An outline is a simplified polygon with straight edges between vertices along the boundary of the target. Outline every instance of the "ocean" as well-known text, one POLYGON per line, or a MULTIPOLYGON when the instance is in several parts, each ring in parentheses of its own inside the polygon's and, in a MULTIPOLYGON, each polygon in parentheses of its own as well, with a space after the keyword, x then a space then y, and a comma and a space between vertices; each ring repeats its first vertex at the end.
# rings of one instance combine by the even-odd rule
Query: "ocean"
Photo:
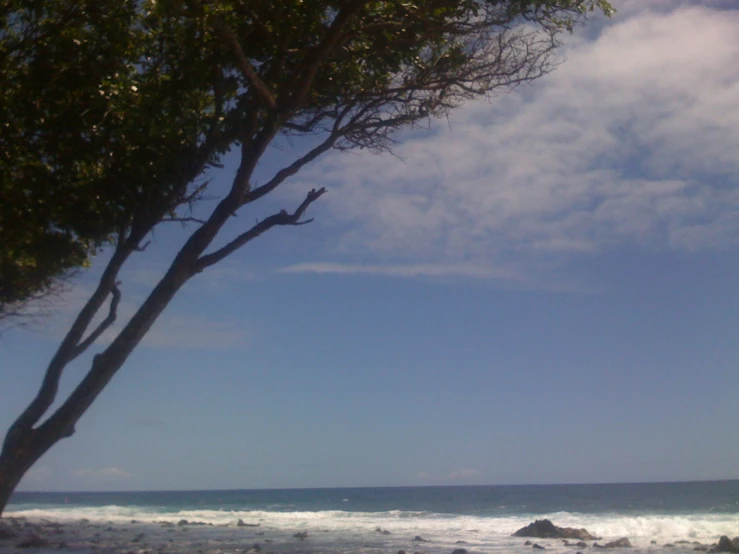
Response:
MULTIPOLYGON (((562 527, 584 528, 601 538, 599 545, 626 536, 633 546, 628 552, 670 553, 691 552, 709 547, 722 535, 739 536, 739 481, 674 483, 501 486, 474 486, 199 491, 176 492, 16 493, 6 511, 5 518, 21 518, 59 530, 59 523, 69 530, 63 543, 76 552, 161 552, 242 553, 247 551, 301 554, 344 553, 371 554, 404 552, 434 554, 450 554, 461 547, 470 553, 500 552, 529 553, 533 546, 510 534, 535 520, 545 518, 562 527)), ((553 553, 573 553, 583 550, 556 539, 530 539, 553 553)))

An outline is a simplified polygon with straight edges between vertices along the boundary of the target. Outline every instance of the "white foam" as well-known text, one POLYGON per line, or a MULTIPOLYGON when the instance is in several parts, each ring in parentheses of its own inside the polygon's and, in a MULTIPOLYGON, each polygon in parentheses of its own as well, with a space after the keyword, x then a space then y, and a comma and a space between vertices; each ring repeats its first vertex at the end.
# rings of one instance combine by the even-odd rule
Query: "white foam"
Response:
POLYGON ((40 508, 10 511, 6 517, 23 516, 36 520, 44 519, 65 522, 87 519, 92 523, 127 523, 134 519, 146 523, 176 522, 181 519, 215 525, 235 525, 239 519, 279 533, 289 533, 298 530, 318 529, 337 534, 357 534, 372 533, 378 526, 394 535, 410 536, 427 535, 450 541, 463 540, 472 543, 491 543, 507 539, 513 532, 534 520, 546 517, 559 526, 584 528, 606 540, 627 536, 635 544, 647 544, 653 540, 663 543, 679 540, 715 541, 721 535, 735 536, 739 531, 739 514, 635 515, 609 514, 584 514, 563 512, 502 517, 488 517, 404 511, 372 512, 351 512, 339 510, 308 512, 242 511, 214 510, 185 510, 174 512, 164 512, 142 507, 127 507, 111 505, 100 507, 78 507, 40 508))

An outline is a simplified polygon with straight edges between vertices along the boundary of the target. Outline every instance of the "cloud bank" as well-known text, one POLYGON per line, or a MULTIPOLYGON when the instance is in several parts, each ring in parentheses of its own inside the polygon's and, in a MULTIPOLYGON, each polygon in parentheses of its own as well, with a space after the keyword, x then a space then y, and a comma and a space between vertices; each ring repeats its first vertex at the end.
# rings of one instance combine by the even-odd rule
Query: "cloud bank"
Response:
POLYGON ((307 170, 301 180, 305 186, 329 186, 325 207, 340 236, 325 258, 292 266, 285 271, 348 274, 360 273, 409 276, 446 274, 509 280, 529 276, 545 267, 623 247, 686 252, 730 248, 739 242, 739 63, 739 12, 709 3, 698 5, 668 0, 619 3, 619 13, 592 37, 576 36, 565 49, 566 62, 534 86, 488 101, 473 102, 453 114, 449 122, 435 122, 430 132, 408 134, 394 150, 398 157, 356 154, 328 156, 307 170))

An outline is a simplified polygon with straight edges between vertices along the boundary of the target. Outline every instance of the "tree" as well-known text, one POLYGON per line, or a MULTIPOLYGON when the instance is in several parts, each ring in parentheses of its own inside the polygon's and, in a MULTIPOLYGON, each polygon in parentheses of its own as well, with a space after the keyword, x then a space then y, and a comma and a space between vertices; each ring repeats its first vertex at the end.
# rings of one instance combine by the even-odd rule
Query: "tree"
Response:
POLYGON ((273 227, 303 225, 308 207, 326 192, 324 188, 309 191, 298 206, 269 215, 215 249, 210 246, 230 217, 275 190, 304 166, 329 151, 366 148, 379 153, 390 149, 393 132, 442 115, 470 99, 512 89, 551 71, 561 34, 571 29, 590 11, 612 12, 607 0, 206 0, 130 0, 124 3, 75 0, 16 2, 5 9, 2 39, 5 64, 13 41, 40 40, 39 49, 26 49, 12 61, 20 75, 44 63, 45 47, 59 53, 55 59, 68 62, 65 71, 55 69, 54 89, 64 89, 63 79, 78 72, 90 83, 74 88, 49 108, 51 122, 26 115, 27 101, 19 97, 2 112, 17 136, 34 136, 6 155, 3 193, 27 199, 29 186, 46 187, 53 196, 49 206, 42 206, 38 221, 83 246, 110 243, 112 252, 96 288, 75 319, 50 362, 37 395, 9 429, 0 456, 0 514, 23 474, 58 441, 73 434, 76 424, 185 283, 273 227), (190 221, 195 227, 165 273, 111 343, 97 352, 86 375, 53 413, 47 413, 56 398, 60 378, 67 364, 92 346, 115 319, 121 293, 117 275, 157 225, 167 220, 190 221), (194 221, 188 208, 208 190, 210 173, 229 149, 237 149, 241 161, 228 190, 205 219, 194 221), (253 171, 272 143, 281 136, 311 137, 311 148, 260 185, 252 183, 253 171), (53 217, 71 205, 80 208, 65 230, 53 217), (107 317, 92 330, 91 322, 108 300, 107 317), (44 146, 42 159, 32 157, 35 139, 44 146), (94 224, 103 219, 113 223, 107 227, 94 224))
MULTIPOLYGON (((100 3, 60 0, 31 2, 14 0, 5 2, 0 27, 0 222, 0 319, 18 316, 25 302, 54 292, 59 279, 88 264, 90 256, 113 239, 131 218, 133 206, 161 201, 154 196, 170 193, 173 177, 164 175, 178 170, 185 153, 184 134, 197 135, 203 122, 207 89, 188 87, 201 98, 173 94, 188 76, 156 71, 143 65, 149 52, 158 45, 168 48, 182 46, 153 27, 135 3, 108 2, 100 3), (162 121, 142 126, 152 112, 165 119, 182 111, 188 115, 170 119, 171 125, 162 125, 162 121), (150 87, 139 94, 138 87, 150 87), (167 79, 167 86, 156 79, 167 79)), ((172 65, 175 58, 157 60, 172 65)))

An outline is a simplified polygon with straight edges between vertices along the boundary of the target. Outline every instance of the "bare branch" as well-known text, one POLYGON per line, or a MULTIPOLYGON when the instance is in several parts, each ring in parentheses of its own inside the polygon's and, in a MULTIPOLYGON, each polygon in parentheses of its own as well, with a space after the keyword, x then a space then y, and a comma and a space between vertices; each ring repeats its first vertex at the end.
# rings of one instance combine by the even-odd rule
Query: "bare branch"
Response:
POLYGON ((234 54, 240 71, 257 93, 267 104, 271 110, 277 110, 277 104, 275 99, 267 87, 255 72, 245 54, 237 36, 222 18, 216 16, 214 26, 224 42, 230 47, 234 54))
POLYGON ((206 222, 205 220, 193 217, 168 217, 162 219, 162 222, 177 222, 185 224, 186 223, 192 223, 205 224, 206 222))
POLYGON ((197 273, 218 262, 240 248, 247 243, 273 227, 277 226, 296 225, 302 225, 311 221, 299 221, 309 206, 316 200, 326 192, 325 187, 317 190, 313 189, 309 192, 305 199, 295 211, 291 214, 284 210, 270 216, 254 225, 251 229, 240 235, 228 244, 212 253, 200 257, 195 264, 195 272, 197 273))
POLYGON ((294 175, 303 167, 327 151, 332 148, 341 135, 339 132, 333 133, 319 145, 297 160, 290 165, 277 172, 271 180, 263 185, 249 192, 242 201, 242 205, 250 203, 255 201, 274 190, 278 186, 288 178, 294 175))
POLYGON ((108 315, 86 339, 80 342, 70 355, 69 362, 76 358, 89 348, 115 321, 117 316, 117 310, 121 297, 121 293, 118 287, 119 283, 117 281, 111 289, 110 294, 112 295, 108 315))
POLYGON ((151 241, 147 241, 142 245, 138 245, 134 247, 133 248, 134 251, 140 252, 144 252, 148 247, 151 243, 151 241))

